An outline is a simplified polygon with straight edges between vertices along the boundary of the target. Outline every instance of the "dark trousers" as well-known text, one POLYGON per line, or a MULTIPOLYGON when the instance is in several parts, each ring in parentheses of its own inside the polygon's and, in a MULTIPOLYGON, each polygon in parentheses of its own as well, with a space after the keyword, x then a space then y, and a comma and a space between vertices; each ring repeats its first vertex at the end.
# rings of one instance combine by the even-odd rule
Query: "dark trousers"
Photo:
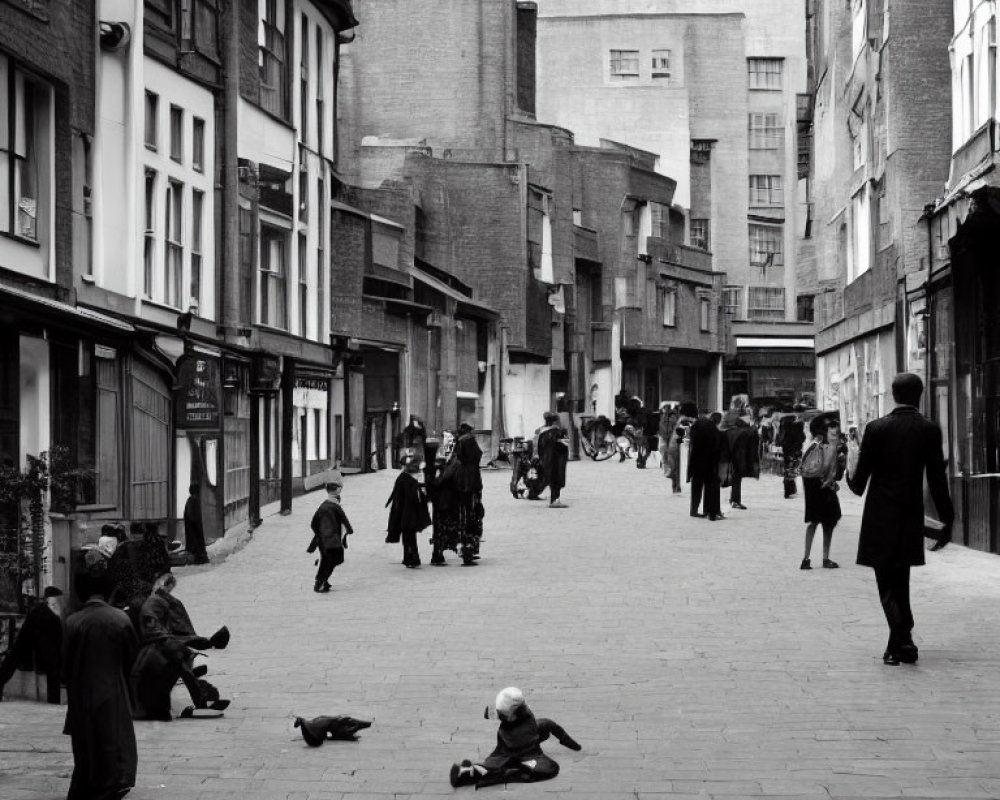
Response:
POLYGON ((335 549, 329 549, 325 550, 321 549, 321 555, 320 562, 315 579, 316 584, 321 585, 328 581, 339 562, 337 556, 343 552, 335 549))
POLYGON ((692 515, 697 513, 704 496, 704 515, 716 515, 721 514, 721 498, 720 481, 715 469, 710 475, 696 475, 691 477, 691 493, 690 508, 692 515))
POLYGON ((402 530, 403 559, 403 564, 409 566, 419 566, 421 562, 417 542, 417 532, 413 530, 402 530))
POLYGON ((890 632, 889 648, 912 642, 911 633, 914 623, 910 603, 909 581, 910 577, 910 565, 891 565, 875 568, 875 575, 881 603, 890 632))
POLYGON ((734 473, 731 479, 730 503, 742 504, 742 499, 741 489, 742 487, 742 477, 734 473))

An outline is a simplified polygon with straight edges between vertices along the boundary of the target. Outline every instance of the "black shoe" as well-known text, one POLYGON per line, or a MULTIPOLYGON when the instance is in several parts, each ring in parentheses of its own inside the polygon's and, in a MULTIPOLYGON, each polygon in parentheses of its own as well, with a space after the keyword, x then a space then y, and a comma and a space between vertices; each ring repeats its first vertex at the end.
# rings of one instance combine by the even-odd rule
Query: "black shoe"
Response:
POLYGON ((829 559, 824 559, 822 564, 823 568, 830 569, 834 569, 839 568, 839 564, 836 562, 829 559))
POLYGON ((318 581, 314 583, 314 587, 313 591, 316 593, 321 593, 322 591, 322 584, 318 581))
POLYGON ((709 521, 717 521, 726 519, 725 515, 720 513, 709 515, 709 521))
POLYGON ((886 650, 883 656, 883 664, 891 666, 898 666, 900 662, 899 658, 896 653, 890 650, 886 650))
POLYGON ((800 565, 800 570, 808 570, 812 569, 811 564, 811 560, 808 558, 804 558, 800 565))
POLYGON ((329 582, 324 582, 319 591, 321 593, 327 593, 331 591, 332 587, 329 582))
POLYGON ((694 512, 690 512, 690 516, 694 518, 703 518, 707 515, 700 513, 694 512))
POLYGON ((206 665, 200 665, 192 668, 191 673, 195 678, 201 678, 206 675, 208 670, 206 665))
POLYGON ((747 510, 747 507, 741 503, 735 502, 730 503, 731 508, 742 510, 747 510))
POLYGON ((918 658, 918 649, 914 643, 911 641, 897 646, 896 655, 899 661, 906 664, 913 664, 917 662, 918 658))

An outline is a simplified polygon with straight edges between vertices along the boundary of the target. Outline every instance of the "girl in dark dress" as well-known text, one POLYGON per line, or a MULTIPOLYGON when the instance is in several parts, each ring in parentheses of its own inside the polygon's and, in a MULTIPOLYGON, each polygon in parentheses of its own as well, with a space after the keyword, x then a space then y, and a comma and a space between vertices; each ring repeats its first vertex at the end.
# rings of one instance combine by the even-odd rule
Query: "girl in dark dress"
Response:
POLYGON ((834 529, 842 515, 837 492, 837 476, 838 458, 837 445, 828 442, 839 443, 839 429, 835 422, 828 422, 824 417, 817 417, 809 424, 813 439, 807 446, 803 458, 803 465, 809 458, 811 448, 819 448, 822 455, 822 467, 819 477, 807 477, 804 473, 802 479, 805 501, 805 521, 807 525, 805 535, 805 553, 800 568, 804 570, 811 569, 810 553, 817 525, 823 528, 823 567, 829 569, 836 568, 840 565, 830 559, 830 548, 834 529))

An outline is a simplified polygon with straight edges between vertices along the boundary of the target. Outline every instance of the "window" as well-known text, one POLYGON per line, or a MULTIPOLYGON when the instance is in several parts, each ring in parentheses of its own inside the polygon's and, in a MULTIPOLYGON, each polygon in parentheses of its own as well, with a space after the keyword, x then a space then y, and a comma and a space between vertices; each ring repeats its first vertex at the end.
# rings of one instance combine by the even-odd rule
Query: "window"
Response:
POLYGON ((316 337, 322 342, 324 334, 324 319, 327 314, 325 306, 324 280, 325 268, 324 242, 325 238, 323 225, 325 202, 325 183, 321 177, 317 181, 318 192, 317 215, 317 229, 318 233, 317 240, 316 282, 315 289, 317 322, 316 337))
POLYGON ((180 0, 181 10, 181 42, 183 50, 187 51, 196 50, 211 57, 218 57, 217 42, 218 17, 217 0, 180 0))
POLYGON ((170 180, 167 185, 165 205, 165 227, 166 243, 164 269, 164 302, 179 309, 182 304, 183 236, 183 184, 170 180))
POLYGON ((704 250, 709 250, 710 239, 709 232, 709 219, 690 219, 690 246, 704 250))
POLYGON ((253 293, 252 289, 254 270, 254 228, 252 212, 247 208, 239 207, 239 242, 238 255, 240 270, 240 283, 239 287, 240 303, 240 318, 242 322, 248 323, 254 319, 253 310, 253 293))
POLYGON ((308 257, 307 238, 305 234, 300 232, 298 236, 298 265, 299 299, 298 309, 299 317, 299 334, 303 337, 307 337, 308 325, 309 296, 308 275, 308 257))
POLYGON ((147 91, 145 94, 144 138, 146 147, 152 150, 156 150, 158 145, 158 95, 147 91))
POLYGON ((262 224, 260 235, 260 273, 258 315, 261 324, 281 329, 287 329, 286 269, 287 253, 287 232, 262 224))
POLYGON ((748 317, 752 320, 783 320, 785 315, 785 289, 778 287, 772 287, 750 286, 748 297, 748 317))
POLYGON ((867 21, 866 4, 866 0, 852 0, 852 35, 853 55, 856 57, 862 50, 865 44, 866 38, 866 27, 867 21))
POLYGON ((671 76, 671 65, 670 61, 671 51, 667 49, 654 49, 652 52, 652 78, 662 80, 668 83, 671 76))
POLYGON ((782 186, 781 175, 749 175, 749 206, 756 207, 779 208, 783 206, 782 186))
POLYGON ((194 116, 192 127, 192 167, 197 171, 204 172, 205 123, 203 119, 194 116))
POLYGON ((660 287, 658 291, 662 313, 662 324, 666 327, 672 327, 676 325, 676 321, 677 291, 672 287, 660 287))
POLYGON ((782 90, 783 59, 778 58, 748 58, 748 72, 749 90, 782 90))
POLYGON ((734 316, 739 317, 742 311, 742 287, 738 286, 726 286, 723 291, 723 309, 734 316))
POLYGON ((630 80, 639 78, 639 51, 635 50, 610 50, 610 75, 612 80, 630 80))
POLYGON ((796 310, 796 319, 800 322, 814 322, 814 295, 800 295, 797 297, 796 310))
POLYGON ((851 282, 869 270, 871 266, 872 239, 869 196, 866 187, 852 197, 851 222, 851 249, 848 255, 848 282, 851 282))
POLYGON ((170 123, 170 158, 177 162, 181 162, 183 158, 183 109, 171 104, 169 113, 170 123))
POLYGON ((669 239, 669 208, 665 205, 651 201, 649 204, 651 219, 651 236, 663 239, 669 239))
POLYGON ((192 196, 191 272, 190 287, 190 303, 200 310, 201 300, 202 261, 202 239, 204 204, 204 193, 194 189, 192 196))
POLYGON ((318 24, 315 29, 316 33, 316 118, 317 132, 316 149, 320 152, 324 151, 325 122, 324 117, 324 71, 323 30, 318 24))
POLYGON ((301 14, 300 41, 300 103, 299 136, 300 141, 308 141, 309 77, 309 24, 307 15, 301 14))
POLYGON ((307 168, 304 160, 306 155, 304 149, 300 148, 300 160, 298 193, 299 211, 299 222, 306 222, 308 219, 308 205, 309 177, 307 168))
POLYGON ((779 115, 775 113, 750 113, 749 118, 749 149, 778 149, 782 143, 782 132, 779 122, 779 115))
POLYGON ((763 276, 769 268, 783 266, 783 227, 774 225, 749 224, 749 262, 752 267, 759 267, 763 276))
POLYGON ((153 294, 156 245, 156 232, 155 228, 157 180, 155 171, 147 168, 145 172, 144 255, 143 292, 144 297, 151 298, 153 294))
POLYGON ((701 297, 699 301, 699 316, 700 330, 703 332, 708 332, 711 330, 710 299, 706 297, 701 297))
POLYGON ((17 68, 14 63, 0 55, 0 231, 37 242, 44 225, 44 219, 40 219, 39 214, 44 214, 46 207, 49 167, 52 155, 48 140, 51 110, 51 90, 49 86, 17 68))
POLYGON ((286 48, 284 34, 284 3, 280 3, 276 0, 262 0, 262 16, 260 24, 258 64, 260 75, 260 101, 263 109, 283 119, 287 116, 287 85, 285 58, 286 48))

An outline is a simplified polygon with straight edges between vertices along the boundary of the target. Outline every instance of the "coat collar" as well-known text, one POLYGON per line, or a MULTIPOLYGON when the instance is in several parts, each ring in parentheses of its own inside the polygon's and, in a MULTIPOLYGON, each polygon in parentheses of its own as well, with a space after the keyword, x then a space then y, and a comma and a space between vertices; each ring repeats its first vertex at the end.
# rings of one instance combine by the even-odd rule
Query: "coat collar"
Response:
POLYGON ((901 414, 915 413, 920 414, 919 410, 915 406, 906 405, 902 406, 899 406, 893 409, 890 413, 890 415, 901 414))

